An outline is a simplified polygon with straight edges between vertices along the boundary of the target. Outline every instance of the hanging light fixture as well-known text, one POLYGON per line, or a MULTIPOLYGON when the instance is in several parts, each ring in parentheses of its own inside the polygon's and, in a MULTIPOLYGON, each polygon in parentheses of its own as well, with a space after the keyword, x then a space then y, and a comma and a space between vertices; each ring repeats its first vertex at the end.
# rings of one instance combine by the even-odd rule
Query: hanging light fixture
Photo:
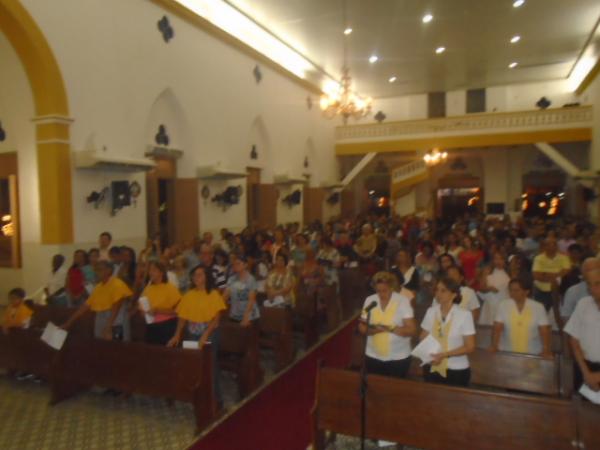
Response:
POLYGON ((448 153, 444 151, 445 152, 440 152, 438 148, 434 148, 426 153, 423 158, 423 159, 427 166, 434 166, 438 164, 446 161, 448 157, 448 153))
MULTIPOLYGON (((325 116, 331 118, 338 116, 342 116, 345 125, 349 117, 359 119, 368 115, 371 111, 371 107, 372 99, 368 97, 361 97, 352 90, 352 80, 349 73, 350 71, 347 61, 347 43, 348 35, 345 33, 343 43, 343 64, 341 81, 338 83, 332 83, 324 89, 325 93, 321 97, 320 102, 320 106, 325 116)), ((343 7, 343 29, 349 29, 347 21, 346 1, 344 0, 343 7)))

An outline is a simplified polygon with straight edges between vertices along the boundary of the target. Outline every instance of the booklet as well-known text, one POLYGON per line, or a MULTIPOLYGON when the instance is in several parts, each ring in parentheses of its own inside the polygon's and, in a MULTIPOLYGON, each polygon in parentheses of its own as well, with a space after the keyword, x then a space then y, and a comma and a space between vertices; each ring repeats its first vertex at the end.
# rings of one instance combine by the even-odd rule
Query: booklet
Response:
POLYGON ((61 349, 66 339, 68 332, 58 327, 49 321, 41 337, 41 339, 54 349, 59 350, 61 349))
POLYGON ((598 404, 600 404, 600 391, 593 391, 588 385, 584 383, 581 387, 579 391, 580 394, 589 400, 593 403, 598 404))
POLYGON ((199 342, 195 340, 184 340, 182 343, 182 348, 187 349, 199 349, 199 342))
POLYGON ((412 355, 418 358, 422 361, 421 366, 428 364, 433 360, 431 356, 433 354, 441 352, 441 346, 439 342, 430 334, 414 348, 411 354, 412 355))

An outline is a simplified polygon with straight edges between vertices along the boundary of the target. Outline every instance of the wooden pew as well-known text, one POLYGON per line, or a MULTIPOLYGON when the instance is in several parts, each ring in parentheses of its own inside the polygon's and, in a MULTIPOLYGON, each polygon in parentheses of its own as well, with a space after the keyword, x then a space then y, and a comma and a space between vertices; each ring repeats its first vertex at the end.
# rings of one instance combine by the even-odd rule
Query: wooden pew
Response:
POLYGON ((578 424, 579 436, 579 448, 584 449, 600 449, 600 435, 598 432, 600 421, 600 405, 595 405, 589 402, 578 399, 576 400, 578 424))
POLYGON ((202 350, 189 350, 178 348, 170 348, 139 343, 77 338, 69 336, 60 352, 54 365, 51 380, 52 397, 51 404, 55 404, 93 386, 115 389, 127 393, 133 393, 192 403, 194 407, 197 430, 205 428, 216 416, 216 404, 213 391, 211 358, 209 345, 202 350))
POLYGON ((339 270, 340 294, 342 309, 344 318, 350 318, 356 310, 362 308, 367 293, 366 290, 366 280, 364 275, 359 268, 345 268, 339 270))
MULTIPOLYGON (((557 397, 570 398, 573 390, 572 362, 557 355, 551 360, 537 356, 506 352, 500 352, 492 353, 482 349, 478 349, 469 356, 471 368, 471 385, 557 397)), ((363 350, 364 346, 364 337, 357 332, 353 337, 351 369, 358 370, 362 365, 364 358, 363 350)), ((415 379, 422 379, 422 370, 419 359, 413 357, 408 377, 415 379)))
MULTIPOLYGON (((29 329, 12 329, 7 336, 0 332, 0 367, 7 369, 12 372, 21 372, 30 373, 45 379, 49 379, 52 372, 51 368, 55 361, 58 353, 41 340, 42 331, 48 322, 52 322, 57 325, 62 325, 76 309, 64 307, 32 305, 33 313, 29 329)), ((77 337, 88 338, 93 337, 93 322, 94 318, 92 313, 87 313, 73 325, 70 335, 77 337)))
POLYGON ((305 349, 307 349, 314 345, 319 340, 319 326, 317 308, 317 300, 316 295, 309 295, 305 290, 300 287, 297 287, 295 297, 296 299, 293 311, 293 323, 304 331, 305 349))
POLYGON ((294 350, 292 328, 292 312, 287 308, 269 308, 261 307, 259 324, 260 330, 260 346, 274 350, 277 364, 277 369, 280 370, 290 364, 294 358, 294 350))
MULTIPOLYGON (((577 439, 576 419, 574 405, 569 401, 508 394, 503 394, 404 380, 400 380, 371 375, 368 380, 366 435, 370 439, 383 439, 429 450, 475 449, 480 450, 503 449, 522 450, 572 449, 572 441, 577 439)), ((359 373, 337 369, 323 368, 318 373, 315 404, 312 413, 314 436, 314 449, 324 450, 324 431, 354 436, 360 436, 360 420, 359 373)))
POLYGON ((263 371, 260 365, 259 336, 259 332, 258 327, 253 326, 243 327, 239 324, 227 321, 223 321, 219 326, 219 351, 218 356, 219 368, 228 371, 234 372, 237 377, 240 395, 242 398, 248 395, 255 389, 260 386, 263 380, 263 371))
POLYGON ((317 297, 322 304, 324 304, 324 316, 327 326, 327 331, 330 332, 338 328, 342 321, 343 315, 341 303, 337 291, 337 285, 331 285, 327 286, 323 286, 318 289, 317 297))
MULTIPOLYGON (((486 325, 476 325, 476 346, 479 348, 486 349, 490 347, 492 342, 492 326, 486 325)), ((557 331, 553 331, 551 337, 551 348, 554 354, 563 354, 565 351, 563 342, 564 340, 561 333, 557 331)))

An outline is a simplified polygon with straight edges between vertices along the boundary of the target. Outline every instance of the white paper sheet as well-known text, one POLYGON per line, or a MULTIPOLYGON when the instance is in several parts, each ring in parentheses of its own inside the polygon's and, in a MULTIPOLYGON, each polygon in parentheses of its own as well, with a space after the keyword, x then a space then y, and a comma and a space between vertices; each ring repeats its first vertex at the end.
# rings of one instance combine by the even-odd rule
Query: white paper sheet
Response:
POLYGON ((54 349, 59 350, 61 349, 66 339, 68 332, 58 327, 49 321, 41 337, 41 339, 54 349))
POLYGON ((600 404, 600 391, 593 391, 587 384, 583 384, 580 389, 579 392, 580 394, 589 400, 593 403, 598 404, 600 404))
POLYGON ((441 346, 437 340, 430 334, 414 348, 411 354, 412 355, 418 358, 422 361, 421 366, 430 363, 432 359, 431 355, 437 353, 441 352, 441 346))
POLYGON ((184 340, 182 343, 182 348, 187 349, 198 349, 199 347, 199 342, 194 340, 184 340))
POLYGON ((276 307, 285 305, 285 301, 283 297, 279 295, 275 297, 272 301, 268 300, 264 301, 263 305, 266 307, 276 307))
POLYGON ((148 312, 151 310, 151 306, 148 298, 146 297, 140 297, 138 301, 141 308, 145 313, 144 316, 147 324, 152 324, 154 321, 154 316, 148 312))

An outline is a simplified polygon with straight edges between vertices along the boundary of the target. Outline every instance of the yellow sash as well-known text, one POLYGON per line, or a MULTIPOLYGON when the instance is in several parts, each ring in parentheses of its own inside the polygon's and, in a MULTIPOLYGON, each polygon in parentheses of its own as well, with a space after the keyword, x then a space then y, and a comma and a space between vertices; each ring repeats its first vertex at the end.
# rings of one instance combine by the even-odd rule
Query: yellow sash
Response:
POLYGON ((533 319, 532 308, 528 305, 525 306, 520 314, 517 307, 515 304, 511 311, 510 318, 510 337, 511 351, 521 353, 528 353, 529 345, 529 338, 530 326, 533 319))
MULTIPOLYGON (((436 316, 434 320, 433 327, 431 334, 440 344, 442 348, 442 352, 448 352, 448 339, 452 324, 452 317, 450 317, 446 324, 443 326, 441 320, 436 316)), ((447 375, 448 363, 448 358, 444 358, 439 364, 435 365, 431 365, 431 373, 438 372, 444 379, 447 375)))
MULTIPOLYGON (((398 305, 397 301, 392 303, 391 299, 384 311, 382 311, 380 307, 372 309, 371 318, 371 324, 376 325, 390 326, 394 325, 393 320, 395 316, 398 305)), ((391 333, 379 333, 372 336, 372 344, 374 351, 381 357, 386 358, 390 355, 391 337, 391 333)))

